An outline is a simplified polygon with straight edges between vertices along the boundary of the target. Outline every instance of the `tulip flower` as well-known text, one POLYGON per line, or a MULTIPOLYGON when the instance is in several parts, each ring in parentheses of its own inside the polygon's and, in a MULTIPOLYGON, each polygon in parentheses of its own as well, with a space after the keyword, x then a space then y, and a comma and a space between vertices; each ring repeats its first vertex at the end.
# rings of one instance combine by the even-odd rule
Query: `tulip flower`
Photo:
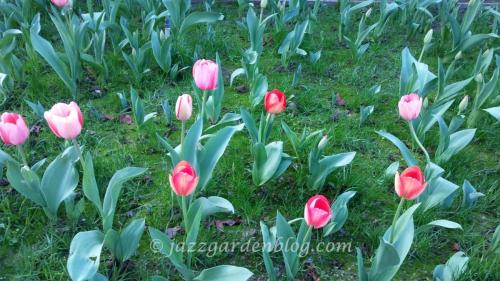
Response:
POLYGON ((390 242, 392 243, 394 239, 396 222, 400 215, 405 200, 413 200, 419 196, 425 189, 427 184, 425 181, 423 173, 419 166, 411 166, 404 170, 401 175, 397 172, 395 176, 395 180, 394 184, 397 195, 401 198, 393 220, 391 233, 390 238, 390 242))
POLYGON ((412 94, 402 96, 398 104, 399 109, 399 113, 402 118, 408 121, 411 121, 415 119, 419 116, 422 106, 423 100, 422 102, 422 98, 419 95, 415 93, 410 93, 412 94))
POLYGON ((176 111, 176 116, 178 120, 185 121, 189 119, 191 117, 192 113, 192 99, 190 95, 188 94, 184 94, 180 96, 179 96, 177 100, 175 109, 176 111))
POLYGON ((271 91, 266 93, 265 98, 264 106, 266 111, 271 114, 276 114, 280 113, 284 111, 286 107, 286 97, 284 93, 277 89, 275 89, 271 91))
POLYGON ((70 0, 51 0, 51 3, 59 8, 62 8, 69 4, 70 4, 70 0))
POLYGON ((22 116, 16 113, 5 112, 1 115, 0 120, 0 137, 6 145, 21 145, 25 142, 29 135, 29 130, 22 116))
POLYGON ((416 198, 424 191, 427 184, 424 178, 423 173, 418 166, 413 166, 406 169, 400 174, 396 172, 395 179, 395 190, 398 196, 403 198, 407 200, 412 200, 416 198))
POLYGON ((177 195, 182 196, 186 196, 191 194, 195 189, 198 183, 199 178, 196 174, 195 170, 188 162, 183 160, 176 165, 169 177, 170 184, 172 189, 177 195))
POLYGON ((50 128, 54 134, 58 137, 63 138, 67 140, 72 140, 76 138, 80 133, 82 129, 83 125, 83 116, 78 105, 74 102, 68 104, 62 103, 58 103, 53 106, 50 110, 45 112, 44 116, 50 128))
POLYGON ((197 87, 203 91, 208 91, 213 90, 217 88, 218 76, 218 72, 219 68, 217 64, 211 60, 207 60, 201 59, 196 62, 193 67, 193 78, 197 87))
POLYGON ((305 205, 304 216, 307 225, 316 229, 324 227, 329 221, 332 216, 330 205, 328 199, 322 195, 318 195, 311 197, 305 205))

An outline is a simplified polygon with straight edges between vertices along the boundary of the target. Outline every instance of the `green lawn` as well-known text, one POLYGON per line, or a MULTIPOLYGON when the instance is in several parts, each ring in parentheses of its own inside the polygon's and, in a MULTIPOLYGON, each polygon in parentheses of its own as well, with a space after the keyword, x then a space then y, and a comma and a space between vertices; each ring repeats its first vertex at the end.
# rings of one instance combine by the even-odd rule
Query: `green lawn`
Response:
MULTIPOLYGON (((282 119, 295 131, 324 129, 331 138, 327 151, 333 153, 357 151, 353 164, 332 173, 322 190, 309 190, 305 184, 306 171, 293 163, 281 178, 257 188, 252 182, 250 141, 245 131, 234 136, 203 195, 225 197, 235 206, 235 215, 220 215, 217 220, 234 220, 237 224, 218 231, 212 219, 202 225, 199 241, 236 242, 251 239, 261 241, 259 220, 272 225, 277 209, 289 219, 303 216, 304 205, 308 198, 320 192, 332 200, 347 189, 358 192, 349 204, 349 218, 341 231, 323 241, 351 242, 351 253, 309 254, 305 268, 298 276, 298 280, 311 280, 311 271, 324 280, 357 280, 356 256, 355 247, 363 249, 366 264, 378 245, 378 237, 389 227, 399 199, 394 192, 392 178, 384 177, 385 170, 392 162, 403 159, 396 147, 374 132, 383 129, 406 141, 411 139, 405 122, 399 118, 397 108, 401 51, 407 45, 414 55, 420 52, 424 33, 407 43, 404 28, 395 23, 391 24, 380 40, 371 42, 369 49, 359 62, 352 59, 350 50, 337 40, 338 9, 329 6, 321 9, 318 22, 313 23, 312 34, 307 35, 302 48, 308 51, 322 50, 320 61, 313 65, 307 58, 293 57, 288 68, 282 68, 277 50, 287 31, 276 33, 271 27, 267 30, 263 56, 259 65, 261 72, 267 76, 270 89, 281 89, 289 99, 289 108, 275 120, 271 140, 285 140, 285 151, 292 155, 292 149, 279 125, 282 119), (375 109, 363 126, 359 127, 359 110, 362 105, 374 105, 375 109), (292 87, 294 72, 299 63, 303 66, 298 87, 292 87), (367 90, 378 83, 382 92, 369 96, 367 90), (335 105, 335 93, 345 100, 345 106, 335 105)), ((85 116, 84 130, 78 139, 93 156, 97 180, 100 186, 104 186, 116 170, 129 165, 148 168, 147 175, 126 185, 118 204, 115 225, 119 227, 133 217, 144 217, 148 226, 163 229, 181 225, 180 209, 173 207, 168 178, 170 161, 155 134, 166 135, 171 143, 178 143, 181 124, 176 121, 169 127, 161 114, 139 132, 136 126, 120 122, 120 103, 116 93, 122 92, 128 97, 132 79, 128 66, 120 54, 114 54, 110 48, 107 55, 110 77, 105 84, 99 85, 91 71, 86 69, 77 100, 85 116)), ((459 248, 471 258, 467 274, 463 280, 500 280, 499 258, 482 256, 498 223, 500 125, 485 113, 481 117, 475 138, 469 146, 444 165, 447 179, 460 185, 466 179, 485 195, 472 210, 459 208, 461 195, 450 209, 439 209, 417 216, 415 222, 417 227, 435 219, 448 219, 461 224, 464 230, 432 229, 417 233, 410 253, 397 276, 396 280, 432 280, 433 267, 444 262, 459 248)), ((99 228, 98 214, 88 201, 85 212, 80 220, 72 224, 63 218, 51 224, 41 209, 5 184, 0 190, 0 280, 69 280, 66 265, 71 239, 77 232, 99 228)), ((39 101, 47 108, 59 101, 70 102, 70 95, 61 81, 42 58, 25 63, 26 80, 19 84, 2 110, 19 112, 25 116, 30 125, 38 124, 40 131, 32 133, 25 149, 30 160, 55 157, 66 145, 51 133, 45 122, 37 119, 23 100, 39 101)), ((235 88, 245 83, 240 77, 231 88, 228 75, 240 65, 241 53, 249 44, 246 32, 234 24, 239 18, 236 4, 219 4, 213 10, 224 12, 225 20, 215 25, 216 38, 212 43, 203 40, 206 26, 200 26, 190 34, 185 53, 191 55, 198 44, 201 57, 215 59, 215 52, 219 53, 225 73, 225 90, 223 113, 239 111, 240 107, 250 108, 248 93, 241 93, 235 88)), ((147 110, 161 112, 160 102, 166 98, 172 105, 181 93, 192 92, 191 69, 186 70, 179 81, 171 84, 151 57, 151 70, 140 85, 133 85, 145 101, 147 110)), ((145 280, 156 273, 180 281, 168 259, 150 249, 150 236, 145 232, 138 252, 123 267, 119 280, 145 280)), ((198 255, 194 268, 205 268, 221 264, 245 266, 255 273, 256 280, 266 280, 266 273, 260 253, 235 253, 231 254, 219 253, 212 257, 198 255)), ((473 67, 478 48, 464 54, 464 68, 456 75, 457 80, 465 79, 473 67)), ((440 50, 432 48, 423 59, 435 74, 440 50)), ((59 38, 47 16, 43 15, 43 34, 54 42, 59 38)), ((431 152, 437 147, 438 129, 436 125, 425 141, 431 152)), ((112 268, 113 260, 105 250, 100 269, 101 274, 112 268)), ((274 262, 280 272, 285 272, 279 252, 274 262)), ((472 95, 476 85, 472 82, 464 92, 472 95)), ((413 152, 423 161, 423 156, 415 145, 413 152)), ((489 23, 482 20, 480 28, 489 30, 489 23)), ((313 233, 313 241, 319 241, 320 231, 313 233)), ((260 106, 252 113, 256 118, 261 112, 260 106)), ((8 152, 14 154, 15 148, 3 147, 8 152)), ((451 111, 456 113, 458 100, 451 111)), ((78 196, 83 196, 78 186, 78 196)))

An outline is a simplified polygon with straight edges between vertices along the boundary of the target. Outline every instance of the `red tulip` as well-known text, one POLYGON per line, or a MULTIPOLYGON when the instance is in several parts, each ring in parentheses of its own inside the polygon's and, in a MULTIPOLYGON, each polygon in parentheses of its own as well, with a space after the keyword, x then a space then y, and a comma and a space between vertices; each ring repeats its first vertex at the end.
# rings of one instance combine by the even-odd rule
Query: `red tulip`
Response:
POLYGON ((70 2, 70 0, 51 0, 51 3, 60 8, 61 8, 69 4, 70 2))
POLYGON ((45 112, 44 116, 50 128, 54 134, 58 137, 63 138, 67 140, 72 140, 76 138, 80 133, 82 129, 83 125, 83 116, 79 107, 75 102, 71 102, 68 104, 62 103, 58 103, 53 106, 50 110, 45 112))
POLYGON ((5 112, 1 115, 0 119, 0 137, 6 145, 20 145, 25 142, 29 135, 29 130, 22 116, 16 113, 5 112))
POLYGON ((276 114, 280 113, 284 111, 286 107, 286 97, 284 93, 277 89, 275 89, 271 91, 266 93, 265 98, 265 103, 264 105, 267 112, 272 114, 276 114))
POLYGON ((402 96, 398 104, 399 112, 400 116, 404 119, 408 121, 414 120, 415 119, 419 116, 423 102, 421 97, 418 94, 414 93, 410 93, 412 94, 402 96))
POLYGON ((217 88, 218 76, 218 72, 219 68, 217 64, 210 60, 206 60, 202 59, 195 62, 193 69, 193 78, 197 87, 201 90, 205 91, 209 90, 213 90, 217 88))
POLYGON ((169 177, 170 184, 172 189, 177 195, 184 196, 190 195, 195 189, 197 185, 199 180, 194 169, 188 162, 183 160, 176 165, 169 177))
POLYGON ((427 184, 425 181, 424 176, 421 170, 418 166, 413 166, 406 169, 400 174, 396 172, 395 179, 395 190, 398 196, 408 200, 412 200, 416 198, 424 191, 427 184))
POLYGON ((304 215, 305 220, 308 226, 312 226, 316 229, 321 228, 326 225, 332 216, 330 205, 328 199, 322 195, 317 195, 310 198, 305 206, 304 215))

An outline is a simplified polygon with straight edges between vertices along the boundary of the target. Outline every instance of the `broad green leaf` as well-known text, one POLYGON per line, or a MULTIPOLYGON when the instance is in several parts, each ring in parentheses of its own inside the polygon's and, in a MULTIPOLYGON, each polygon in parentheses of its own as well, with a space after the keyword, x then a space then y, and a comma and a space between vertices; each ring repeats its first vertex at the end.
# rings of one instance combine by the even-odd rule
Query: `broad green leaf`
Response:
POLYGON ((6 175, 9 182, 12 187, 19 193, 37 204, 42 207, 46 207, 47 205, 44 196, 41 191, 41 185, 40 180, 36 173, 32 171, 27 167, 20 167, 18 163, 11 161, 5 161, 7 167, 7 171, 6 175))
POLYGON ((427 224, 430 225, 435 226, 439 226, 444 228, 453 229, 462 229, 461 225, 452 221, 442 219, 440 220, 436 220, 429 223, 427 224))
POLYGON ((49 164, 45 171, 41 181, 41 191, 47 203, 46 209, 53 217, 57 217, 57 211, 59 206, 62 201, 72 194, 78 183, 79 177, 72 160, 68 157, 58 156, 54 161, 49 164))
POLYGON ((106 234, 105 238, 105 242, 106 246, 110 248, 113 254, 119 261, 123 263, 131 257, 137 249, 139 245, 140 240, 143 234, 145 226, 145 220, 141 218, 142 219, 136 219, 131 222, 119 233, 111 229, 106 234))
POLYGON ((482 109, 487 112, 492 116, 498 121, 500 121, 500 106, 496 106, 498 107, 493 107, 485 109, 482 109))
POLYGON ((82 188, 85 195, 95 206, 98 210, 101 215, 102 213, 102 204, 95 176, 94 168, 91 154, 88 151, 85 157, 85 164, 83 178, 82 188))
MULTIPOLYGON (((203 122, 202 118, 198 118, 188 131, 185 137, 184 142, 182 145, 182 151, 181 155, 183 160, 185 160, 195 167, 198 167, 197 151, 198 149, 199 140, 201 136, 203 128, 203 122)), ((199 172, 199 168, 195 171, 199 172)), ((198 186, 202 186, 199 183, 198 186)))
POLYGON ((436 179, 429 181, 425 190, 418 198, 418 202, 422 202, 422 206, 425 212, 426 211, 437 205, 442 203, 452 194, 458 189, 457 185, 441 177, 436 178, 436 179))
POLYGON ((206 218, 209 216, 219 213, 234 213, 234 208, 232 204, 227 200, 221 197, 211 196, 207 198, 205 197, 201 197, 197 199, 193 202, 189 208, 188 217, 189 221, 193 221, 199 209, 202 215, 202 219, 206 218))
POLYGON ((68 273, 73 281, 83 281, 91 279, 95 276, 99 267, 100 257, 105 235, 99 231, 95 230, 93 231, 80 232, 74 236, 71 242, 67 264, 68 273))
POLYGON ((249 279, 254 274, 245 268, 229 265, 221 265, 203 270, 200 274, 193 279, 197 281, 245 281, 249 279))
POLYGON ((285 264, 286 271, 289 278, 293 279, 299 268, 298 255, 297 251, 297 247, 293 247, 297 242, 296 237, 294 233, 287 220, 278 212, 276 218, 276 238, 281 247, 282 252, 285 264))
POLYGON ((192 12, 186 17, 184 19, 181 25, 180 24, 179 32, 181 35, 185 33, 189 28, 196 24, 200 24, 205 23, 207 24, 216 22, 224 19, 224 17, 221 13, 211 12, 192 12))
POLYGON ((477 200, 481 197, 485 196, 485 194, 476 191, 476 190, 469 181, 465 180, 462 187, 463 191, 463 196, 462 207, 470 208, 474 206, 477 200))
POLYGON ((355 191, 346 191, 337 197, 331 207, 332 213, 333 215, 328 224, 324 228, 323 233, 323 237, 327 236, 336 232, 342 228, 346 221, 348 216, 348 211, 347 204, 356 193, 355 191))
POLYGON ((409 150, 406 146, 400 139, 393 135, 387 132, 383 131, 377 131, 378 134, 383 137, 387 139, 397 146, 401 153, 408 166, 413 166, 418 164, 417 160, 415 159, 409 150))

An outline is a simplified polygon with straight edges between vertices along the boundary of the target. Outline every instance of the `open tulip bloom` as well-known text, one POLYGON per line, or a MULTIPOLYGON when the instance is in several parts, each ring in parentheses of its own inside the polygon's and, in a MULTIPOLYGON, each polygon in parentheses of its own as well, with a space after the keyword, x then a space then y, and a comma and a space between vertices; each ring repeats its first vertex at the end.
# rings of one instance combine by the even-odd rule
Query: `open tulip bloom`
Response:
POLYGON ((15 145, 17 148, 24 165, 28 166, 25 154, 23 150, 22 146, 25 142, 29 136, 29 130, 23 117, 16 113, 12 113, 6 112, 1 115, 0 120, 0 137, 5 145, 15 145))

